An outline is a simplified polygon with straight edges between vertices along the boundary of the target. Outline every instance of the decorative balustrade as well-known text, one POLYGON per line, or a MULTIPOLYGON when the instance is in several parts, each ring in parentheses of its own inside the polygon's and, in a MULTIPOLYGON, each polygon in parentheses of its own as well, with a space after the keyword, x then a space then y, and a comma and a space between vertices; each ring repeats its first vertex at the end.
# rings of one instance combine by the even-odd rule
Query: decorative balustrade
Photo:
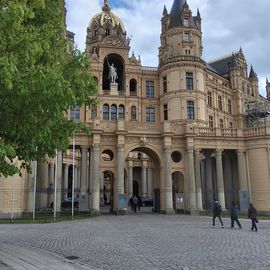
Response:
POLYGON ((246 137, 264 136, 266 135, 266 128, 264 127, 260 127, 262 128, 254 128, 244 129, 243 131, 243 135, 246 137))

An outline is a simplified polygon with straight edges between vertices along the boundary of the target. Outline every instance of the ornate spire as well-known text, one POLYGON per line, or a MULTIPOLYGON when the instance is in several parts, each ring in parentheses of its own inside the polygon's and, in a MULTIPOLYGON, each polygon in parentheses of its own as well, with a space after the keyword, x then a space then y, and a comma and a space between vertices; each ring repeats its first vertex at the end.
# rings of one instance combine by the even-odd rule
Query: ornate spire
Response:
POLYGON ((254 70, 252 65, 251 64, 250 74, 249 75, 249 79, 257 79, 257 75, 254 70))
POLYGON ((109 4, 108 0, 104 0, 104 4, 102 10, 106 12, 109 12, 111 10, 109 4))
POLYGON ((166 5, 164 5, 163 14, 163 16, 167 16, 168 14, 167 10, 166 5))

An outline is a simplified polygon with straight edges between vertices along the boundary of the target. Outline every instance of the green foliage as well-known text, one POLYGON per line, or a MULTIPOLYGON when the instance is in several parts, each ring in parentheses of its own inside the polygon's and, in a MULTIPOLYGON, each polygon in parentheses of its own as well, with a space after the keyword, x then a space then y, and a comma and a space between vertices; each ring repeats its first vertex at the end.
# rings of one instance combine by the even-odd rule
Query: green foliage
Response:
POLYGON ((69 121, 66 117, 69 108, 76 105, 80 106, 84 104, 91 105, 95 100, 89 98, 97 94, 97 86, 90 74, 90 64, 85 54, 75 50, 71 55, 67 55, 68 42, 65 36, 64 7, 64 0, 0 0, 0 125, 0 175, 11 175, 19 171, 10 163, 16 155, 21 162, 23 167, 27 167, 28 161, 35 160, 42 161, 46 155, 55 156, 55 149, 64 150, 68 147, 69 139, 81 126, 69 121))

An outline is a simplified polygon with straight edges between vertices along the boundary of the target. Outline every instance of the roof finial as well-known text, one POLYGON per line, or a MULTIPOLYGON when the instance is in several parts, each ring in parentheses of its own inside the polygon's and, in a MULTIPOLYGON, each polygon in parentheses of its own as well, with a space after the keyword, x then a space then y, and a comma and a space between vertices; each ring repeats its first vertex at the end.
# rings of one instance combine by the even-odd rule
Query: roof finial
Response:
POLYGON ((110 8, 108 0, 104 0, 104 4, 102 10, 106 12, 109 12, 110 10, 110 8))

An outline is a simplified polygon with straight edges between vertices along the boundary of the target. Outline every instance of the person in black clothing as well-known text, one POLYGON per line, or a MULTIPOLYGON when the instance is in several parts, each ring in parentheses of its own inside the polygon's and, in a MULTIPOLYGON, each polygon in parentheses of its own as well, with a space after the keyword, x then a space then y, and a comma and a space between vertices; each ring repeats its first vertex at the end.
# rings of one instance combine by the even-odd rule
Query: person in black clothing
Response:
POLYGON ((215 226, 215 220, 217 216, 221 224, 222 228, 224 228, 224 226, 222 220, 220 216, 221 212, 221 206, 217 200, 215 198, 213 204, 213 205, 212 209, 213 207, 213 226, 215 226))
POLYGON ((239 227, 240 230, 242 227, 238 219, 238 212, 239 214, 238 208, 235 202, 233 200, 231 203, 230 210, 231 224, 231 228, 234 228, 234 221, 236 221, 236 222, 239 227))
POLYGON ((133 196, 131 196, 129 200, 129 205, 130 203, 131 210, 133 210, 134 203, 133 198, 133 196))
POLYGON ((140 195, 138 195, 138 211, 140 211, 140 207, 142 206, 142 199, 140 195))
POLYGON ((258 223, 257 216, 257 211, 253 205, 254 204, 250 203, 248 211, 248 218, 250 218, 252 222, 252 226, 251 230, 253 231, 255 228, 255 231, 258 231, 256 223, 258 223))

